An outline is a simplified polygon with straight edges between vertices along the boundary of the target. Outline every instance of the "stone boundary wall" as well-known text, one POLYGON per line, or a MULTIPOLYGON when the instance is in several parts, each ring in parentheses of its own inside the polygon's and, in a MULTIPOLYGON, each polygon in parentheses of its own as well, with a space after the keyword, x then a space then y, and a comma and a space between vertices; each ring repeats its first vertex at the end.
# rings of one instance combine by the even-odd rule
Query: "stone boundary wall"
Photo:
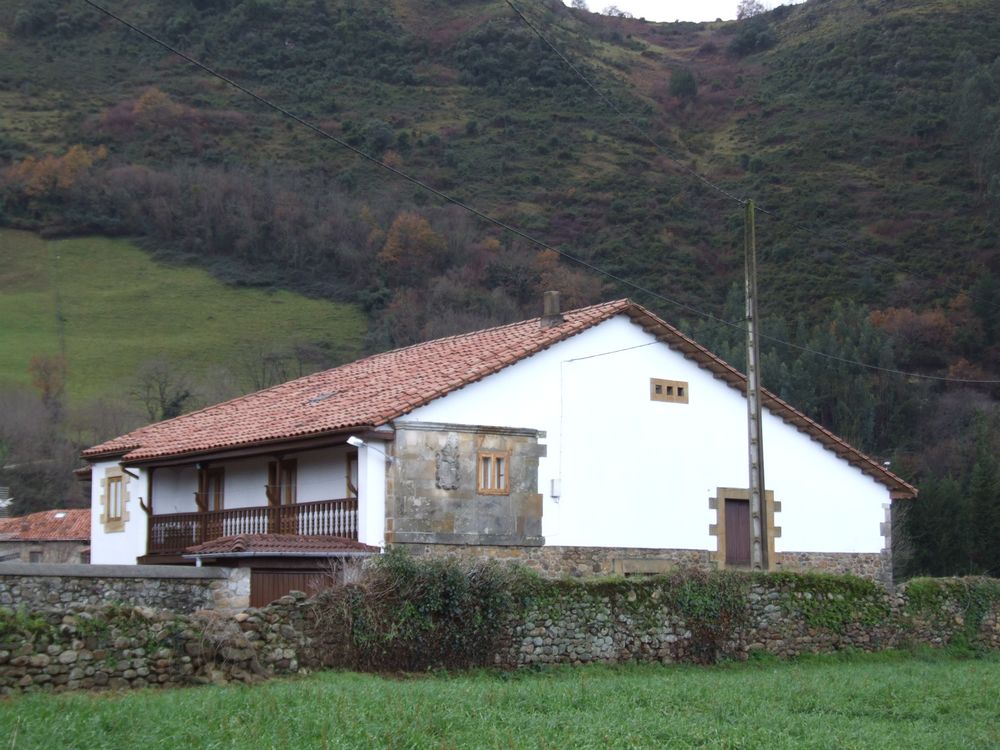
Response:
MULTIPOLYGON (((957 642, 1000 650, 1000 581, 989 579, 946 579, 918 581, 890 594, 870 582, 851 577, 776 575, 743 578, 735 601, 741 617, 705 637, 721 620, 710 610, 687 618, 672 604, 684 578, 616 579, 594 582, 542 581, 523 599, 524 605, 507 624, 494 664, 508 668, 554 664, 637 662, 674 663, 746 658, 751 651, 763 651, 783 658, 850 648, 869 652, 914 644, 942 646, 957 642)), ((0 695, 35 690, 115 689, 254 681, 330 667, 351 668, 355 663, 344 607, 330 608, 322 597, 311 599, 296 591, 265 608, 230 613, 203 611, 188 615, 127 606, 89 606, 71 613, 59 608, 33 613, 0 610, 0 695)))
MULTIPOLYGON (((464 562, 484 562, 490 560, 518 562, 546 577, 553 578, 568 576, 578 578, 638 574, 657 574, 679 569, 695 569, 707 572, 718 569, 713 551, 690 549, 593 547, 547 545, 543 547, 434 544, 406 544, 394 543, 393 547, 402 547, 417 557, 453 557, 464 562)), ((892 584, 891 559, 887 553, 843 553, 778 552, 774 572, 819 572, 844 575, 853 575, 877 581, 885 585, 892 584)))
POLYGON ((249 569, 155 565, 141 566, 113 565, 2 563, 0 567, 0 606, 17 609, 38 610, 58 607, 64 610, 76 610, 96 605, 112 603, 124 605, 149 607, 181 613, 207 609, 223 609, 244 608, 249 604, 249 569))
MULTIPOLYGON (((536 665, 632 662, 696 662, 719 657, 741 660, 756 650, 784 658, 849 649, 871 652, 920 644, 939 647, 960 641, 979 648, 1000 650, 1000 582, 992 581, 995 592, 991 601, 980 598, 977 607, 950 592, 938 595, 929 603, 923 595, 910 596, 907 585, 892 594, 875 585, 861 595, 849 593, 850 586, 821 593, 802 589, 795 574, 772 575, 773 582, 752 584, 746 592, 746 620, 730 633, 723 632, 706 655, 704 631, 713 627, 710 617, 700 623, 686 619, 665 603, 667 592, 653 581, 639 586, 579 584, 555 589, 527 607, 520 622, 515 622, 499 663, 519 667, 536 665)), ((827 579, 866 583, 854 577, 823 576, 827 579)), ((950 583, 968 579, 940 579, 950 583)))

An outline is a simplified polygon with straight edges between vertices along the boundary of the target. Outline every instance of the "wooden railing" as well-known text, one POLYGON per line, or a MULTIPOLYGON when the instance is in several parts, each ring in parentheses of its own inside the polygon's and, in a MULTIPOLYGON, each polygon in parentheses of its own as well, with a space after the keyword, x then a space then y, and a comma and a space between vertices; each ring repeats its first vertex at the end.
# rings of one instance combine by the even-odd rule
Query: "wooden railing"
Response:
POLYGON ((236 508, 218 511, 152 515, 149 520, 147 554, 179 554, 189 547, 226 536, 273 533, 343 537, 356 540, 358 535, 358 499, 348 498, 275 506, 236 508))

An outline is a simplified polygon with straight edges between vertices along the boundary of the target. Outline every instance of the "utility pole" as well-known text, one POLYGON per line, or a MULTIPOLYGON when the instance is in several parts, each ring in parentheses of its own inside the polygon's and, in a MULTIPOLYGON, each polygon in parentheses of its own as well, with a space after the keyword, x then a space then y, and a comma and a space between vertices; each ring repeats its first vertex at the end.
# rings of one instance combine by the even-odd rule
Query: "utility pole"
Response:
POLYGON ((756 571, 768 571, 768 548, 766 535, 765 500, 760 388, 759 324, 757 310, 755 208, 753 200, 747 200, 745 206, 745 276, 747 339, 747 398, 748 420, 749 474, 751 529, 751 568, 756 571))

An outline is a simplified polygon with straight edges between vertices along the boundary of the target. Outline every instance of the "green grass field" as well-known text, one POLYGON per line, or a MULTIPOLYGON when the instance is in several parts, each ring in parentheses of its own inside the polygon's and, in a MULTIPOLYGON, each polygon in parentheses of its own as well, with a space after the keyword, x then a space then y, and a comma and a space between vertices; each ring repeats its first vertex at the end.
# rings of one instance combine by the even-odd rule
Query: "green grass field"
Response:
POLYGON ((352 306, 305 298, 290 292, 228 287, 198 268, 160 265, 129 241, 96 237, 47 241, 31 233, 0 229, 0 381, 29 382, 28 365, 34 354, 57 354, 63 337, 68 364, 68 393, 71 400, 112 394, 122 389, 143 362, 161 357, 197 375, 238 360, 244 350, 268 351, 295 343, 316 345, 337 361, 348 361, 359 352, 366 325, 363 314, 352 306))
POLYGON ((827 656, 788 663, 755 662, 711 668, 646 666, 561 668, 538 672, 494 673, 397 679, 349 673, 328 673, 248 687, 210 687, 125 694, 30 695, 4 700, 0 710, 0 744, 5 748, 140 748, 144 750, 188 748, 816 748, 994 748, 1000 746, 1000 659, 962 660, 938 654, 913 655, 894 653, 843 659, 827 656))

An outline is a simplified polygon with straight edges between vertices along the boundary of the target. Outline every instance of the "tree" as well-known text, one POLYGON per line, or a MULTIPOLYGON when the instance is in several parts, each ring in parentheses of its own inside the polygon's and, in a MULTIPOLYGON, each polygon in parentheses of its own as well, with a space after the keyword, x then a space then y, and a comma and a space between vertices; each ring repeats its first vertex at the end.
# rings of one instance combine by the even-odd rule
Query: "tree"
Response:
POLYGON ((580 10, 588 11, 589 9, 586 0, 572 0, 571 7, 580 10))
POLYGON ((971 530, 972 551, 971 556, 978 571, 991 576, 1000 576, 1000 472, 996 452, 995 430, 991 430, 987 419, 981 415, 976 425, 976 458, 969 481, 969 494, 974 522, 971 530))
POLYGON ((669 94, 680 99, 691 100, 697 98, 697 83, 692 71, 685 69, 680 69, 672 72, 669 89, 669 94))
POLYGON ((447 246, 444 239, 436 233, 427 220, 418 214, 410 212, 402 212, 396 216, 386 235, 385 240, 377 257, 378 262, 385 275, 386 282, 391 286, 416 286, 422 281, 434 275, 434 270, 440 266, 447 246))
POLYGON ((631 13, 622 10, 614 5, 610 5, 603 8, 602 14, 607 16, 621 18, 630 19, 634 17, 631 13))
POLYGON ((6 387, 0 389, 0 484, 8 486, 14 501, 13 514, 20 515, 52 508, 83 504, 79 486, 72 472, 78 464, 78 447, 65 439, 40 395, 28 389, 6 387))
POLYGON ((62 402, 65 386, 67 367, 65 355, 61 354, 52 355, 36 354, 31 359, 28 368, 32 384, 37 389, 53 423, 61 422, 62 410, 62 402))
POLYGON ((146 362, 139 368, 133 381, 131 395, 145 407, 150 420, 155 421, 170 419, 184 413, 185 407, 194 396, 187 375, 163 358, 157 358, 146 362))
POLYGON ((740 0, 737 9, 737 20, 743 20, 766 13, 768 9, 763 3, 758 0, 740 0))

